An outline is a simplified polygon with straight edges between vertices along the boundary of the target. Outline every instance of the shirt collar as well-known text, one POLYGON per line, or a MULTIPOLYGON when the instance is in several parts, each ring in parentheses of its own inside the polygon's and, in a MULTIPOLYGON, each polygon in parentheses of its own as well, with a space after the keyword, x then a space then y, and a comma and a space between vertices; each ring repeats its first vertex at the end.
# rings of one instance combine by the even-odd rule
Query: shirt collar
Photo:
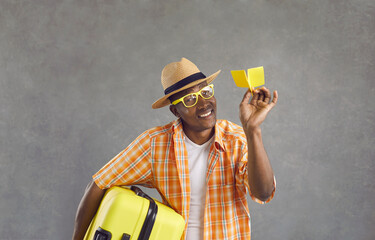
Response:
MULTIPOLYGON (((223 130, 219 124, 217 120, 216 122, 215 127, 215 132, 214 145, 217 150, 219 150, 226 151, 225 146, 223 142, 224 135, 224 131, 223 130)), ((177 118, 173 123, 173 130, 174 134, 181 138, 183 138, 183 129, 182 122, 180 118, 177 118)))
POLYGON ((217 119, 215 126, 215 145, 216 149, 220 151, 220 150, 225 151, 227 151, 226 150, 225 146, 223 142, 224 138, 224 132, 222 128, 219 124, 219 122, 217 119))
POLYGON ((172 129, 174 133, 174 134, 178 134, 182 136, 183 136, 183 129, 182 122, 180 118, 176 119, 174 122, 173 120, 173 125, 172 129))

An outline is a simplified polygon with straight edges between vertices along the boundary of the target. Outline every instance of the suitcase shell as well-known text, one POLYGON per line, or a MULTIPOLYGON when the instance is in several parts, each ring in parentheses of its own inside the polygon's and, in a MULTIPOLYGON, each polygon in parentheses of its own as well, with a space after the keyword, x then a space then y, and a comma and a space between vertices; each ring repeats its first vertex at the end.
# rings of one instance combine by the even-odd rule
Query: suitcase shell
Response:
POLYGON ((144 240, 148 239, 153 240, 159 239, 166 240, 177 240, 181 238, 185 226, 185 222, 182 216, 177 213, 172 209, 157 201, 149 197, 138 188, 133 186, 131 189, 124 187, 119 187, 115 186, 107 190, 99 207, 97 212, 92 221, 83 240, 144 240))

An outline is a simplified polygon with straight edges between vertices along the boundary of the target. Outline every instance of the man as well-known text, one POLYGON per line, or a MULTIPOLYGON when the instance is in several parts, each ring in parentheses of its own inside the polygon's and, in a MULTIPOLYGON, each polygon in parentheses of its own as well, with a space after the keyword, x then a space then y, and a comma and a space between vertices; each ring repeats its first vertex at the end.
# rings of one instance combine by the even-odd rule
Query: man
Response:
POLYGON ((265 203, 272 199, 276 187, 273 171, 263 145, 260 125, 265 119, 268 113, 276 104, 278 95, 274 90, 272 102, 270 91, 265 87, 255 90, 252 99, 250 90, 246 92, 240 106, 240 117, 242 128, 235 124, 225 120, 216 120, 216 102, 212 82, 220 72, 220 70, 207 78, 190 60, 183 58, 178 62, 170 63, 163 69, 161 79, 165 94, 151 106, 155 109, 169 105, 170 110, 178 119, 164 126, 152 128, 146 131, 115 157, 93 176, 93 181, 89 184, 78 208, 73 239, 82 239, 88 226, 98 207, 106 189, 116 185, 140 185, 156 188, 166 203, 182 215, 187 223, 182 239, 250 239, 250 217, 246 197, 248 193, 254 201, 265 203))

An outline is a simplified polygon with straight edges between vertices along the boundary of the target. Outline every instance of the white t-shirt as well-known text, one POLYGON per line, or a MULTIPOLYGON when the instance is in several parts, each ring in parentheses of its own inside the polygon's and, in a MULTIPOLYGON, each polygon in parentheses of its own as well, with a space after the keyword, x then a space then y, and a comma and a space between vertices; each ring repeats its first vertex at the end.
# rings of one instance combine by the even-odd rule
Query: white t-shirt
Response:
POLYGON ((189 173, 191 194, 190 203, 190 207, 186 239, 189 240, 198 240, 203 239, 204 223, 204 210, 205 206, 206 186, 206 176, 209 152, 213 137, 208 141, 202 145, 198 145, 193 142, 184 134, 185 145, 187 150, 188 155, 188 159, 189 173))

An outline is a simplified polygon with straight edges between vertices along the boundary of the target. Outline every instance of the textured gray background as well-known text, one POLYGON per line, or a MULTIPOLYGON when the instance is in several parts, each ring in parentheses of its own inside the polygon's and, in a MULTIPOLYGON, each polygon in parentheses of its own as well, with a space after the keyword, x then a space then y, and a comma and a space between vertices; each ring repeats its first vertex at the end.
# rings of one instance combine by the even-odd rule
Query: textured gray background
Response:
POLYGON ((76 209, 91 175, 147 128, 166 123, 174 119, 168 109, 152 110, 151 105, 162 93, 160 74, 165 64, 184 56, 196 63, 206 75, 223 69, 215 83, 219 117, 238 123, 238 106, 245 90, 235 87, 229 71, 264 65, 267 86, 279 92, 279 101, 263 125, 264 142, 276 175, 278 185, 275 197, 268 205, 262 206, 249 202, 252 216, 252 239, 375 239, 375 122, 375 4, 374 0, 328 1, 286 0, 224 1, 140 0, 124 1, 100 0, 22 1, 0 0, 0 227, 0 239, 67 239, 71 237, 76 209))

